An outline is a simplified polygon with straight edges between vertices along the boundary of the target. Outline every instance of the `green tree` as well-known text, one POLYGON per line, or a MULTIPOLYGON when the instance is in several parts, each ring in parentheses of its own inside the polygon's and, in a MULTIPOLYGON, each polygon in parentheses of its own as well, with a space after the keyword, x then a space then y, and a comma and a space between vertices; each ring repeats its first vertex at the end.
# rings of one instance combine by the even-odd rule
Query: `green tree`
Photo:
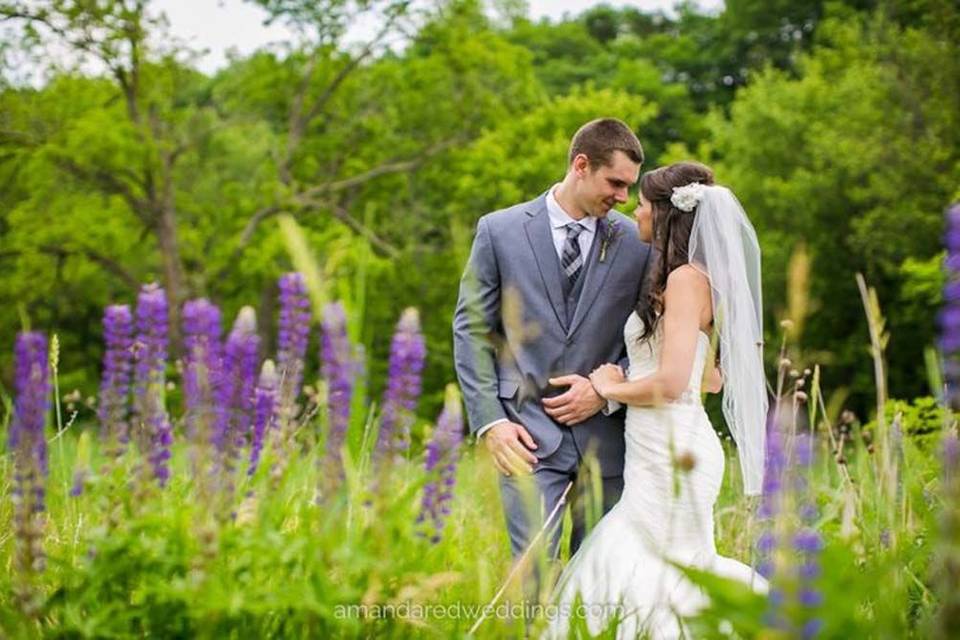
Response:
POLYGON ((957 127, 960 110, 960 69, 948 46, 921 29, 897 26, 880 14, 829 19, 821 24, 817 49, 800 60, 798 79, 771 68, 757 75, 733 103, 729 121, 717 114, 712 121, 714 134, 699 154, 714 161, 721 180, 733 186, 757 225, 765 255, 766 307, 775 314, 785 306, 786 265, 796 243, 806 242, 814 259, 810 293, 815 307, 803 341, 807 348, 832 352, 825 375, 829 386, 852 384, 858 392, 867 393, 869 372, 863 367, 866 327, 852 275, 860 270, 878 289, 892 335, 889 350, 893 388, 903 397, 924 392, 925 378, 915 365, 935 332, 932 312, 922 319, 897 314, 906 294, 915 308, 918 275, 927 273, 910 260, 929 260, 938 254, 943 209, 960 181, 960 140, 957 127))
POLYGON ((0 18, 21 24, 22 45, 29 51, 63 47, 78 66, 89 63, 105 70, 103 76, 110 84, 110 107, 85 112, 91 120, 70 121, 62 126, 49 121, 42 127, 10 131, 7 135, 40 153, 57 171, 60 179, 83 190, 122 200, 128 213, 155 243, 162 280, 173 303, 173 319, 186 290, 178 195, 183 166, 219 125, 217 114, 204 99, 203 77, 177 61, 178 49, 151 51, 147 39, 152 35, 162 36, 162 21, 149 12, 146 1, 116 0, 94 3, 77 0, 48 0, 41 2, 5 2, 0 5, 0 18))

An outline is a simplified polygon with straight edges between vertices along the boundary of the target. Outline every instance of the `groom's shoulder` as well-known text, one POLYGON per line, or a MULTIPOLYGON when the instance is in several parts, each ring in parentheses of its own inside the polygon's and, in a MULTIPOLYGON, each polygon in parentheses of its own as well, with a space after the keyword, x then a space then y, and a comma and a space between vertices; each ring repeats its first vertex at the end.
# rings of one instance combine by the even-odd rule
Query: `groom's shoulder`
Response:
POLYGON ((537 211, 542 206, 544 206, 544 196, 540 196, 532 200, 515 204, 486 214, 480 220, 491 227, 496 228, 503 226, 509 226, 526 219, 537 211))

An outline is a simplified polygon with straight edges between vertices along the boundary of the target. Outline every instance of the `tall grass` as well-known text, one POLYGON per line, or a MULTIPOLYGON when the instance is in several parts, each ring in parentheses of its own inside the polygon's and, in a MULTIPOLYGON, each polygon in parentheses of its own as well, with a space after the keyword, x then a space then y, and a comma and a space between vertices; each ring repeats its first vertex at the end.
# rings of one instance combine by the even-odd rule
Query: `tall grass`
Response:
MULTIPOLYGON (((167 487, 135 482, 142 455, 133 445, 113 462, 100 442, 95 412, 83 408, 64 425, 59 412, 52 447, 43 540, 47 566, 32 585, 40 608, 25 612, 16 599, 13 474, 10 451, 0 459, 0 637, 185 637, 194 638, 331 637, 464 637, 472 627, 477 638, 521 637, 542 629, 550 609, 525 600, 519 580, 507 581, 513 568, 493 465, 479 448, 465 448, 458 465, 450 511, 438 536, 420 516, 424 487, 438 477, 425 469, 423 452, 414 451, 407 459, 377 460, 372 451, 377 441, 378 409, 361 391, 354 402, 343 457, 343 479, 332 491, 318 492, 333 471, 324 463, 323 436, 327 427, 322 392, 304 409, 290 443, 267 438, 256 473, 235 469, 229 498, 218 497, 192 462, 191 442, 177 438, 167 487), (78 471, 82 471, 82 492, 72 497, 78 471)), ((938 519, 960 508, 955 502, 945 504, 938 447, 941 434, 956 427, 953 414, 941 409, 933 421, 921 402, 902 404, 888 398, 883 361, 885 338, 879 299, 860 281, 871 338, 869 350, 878 390, 875 415, 863 420, 843 410, 843 392, 829 395, 821 388, 820 369, 803 351, 799 340, 807 305, 802 291, 792 296, 776 376, 777 417, 792 452, 800 434, 812 438, 813 462, 802 470, 804 498, 816 506, 813 520, 788 506, 776 516, 784 531, 806 525, 820 535, 819 574, 810 580, 821 601, 811 606, 774 602, 739 585, 692 571, 688 574, 711 594, 713 605, 689 623, 693 637, 807 637, 844 638, 929 637, 942 595, 935 590, 934 550, 947 544, 938 519)), ((757 536, 766 525, 756 516, 756 503, 743 499, 738 474, 730 472, 715 511, 719 553, 757 563, 757 536)), ((318 269, 306 269, 318 316, 329 296, 318 269)), ((803 560, 786 542, 777 569, 787 577, 803 560)), ((360 274, 351 306, 362 310, 366 295, 360 274)), ((802 256, 795 261, 794 281, 802 283, 809 261, 802 256)), ((12 401, 3 395, 1 425, 9 429, 12 401)), ((294 225, 287 227, 295 253, 306 251, 294 225)), ((423 441, 429 440, 433 425, 417 422, 423 441)), ((727 470, 737 468, 730 450, 727 470)))

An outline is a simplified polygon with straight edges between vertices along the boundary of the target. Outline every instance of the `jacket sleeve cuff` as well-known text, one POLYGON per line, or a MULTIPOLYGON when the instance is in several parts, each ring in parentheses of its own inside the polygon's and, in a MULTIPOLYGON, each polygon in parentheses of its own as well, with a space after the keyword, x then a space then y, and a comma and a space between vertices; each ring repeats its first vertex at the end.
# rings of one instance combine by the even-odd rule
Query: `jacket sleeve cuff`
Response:
POLYGON ((509 421, 506 419, 498 419, 479 428, 475 433, 475 435, 478 441, 483 435, 485 433, 498 424, 509 421))

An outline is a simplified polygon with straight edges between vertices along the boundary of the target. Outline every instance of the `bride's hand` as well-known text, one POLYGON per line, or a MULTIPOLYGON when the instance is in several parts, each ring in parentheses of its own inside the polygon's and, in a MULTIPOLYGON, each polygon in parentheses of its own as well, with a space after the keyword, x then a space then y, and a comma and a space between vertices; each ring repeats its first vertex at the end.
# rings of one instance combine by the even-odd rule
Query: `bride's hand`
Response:
POLYGON ((625 376, 623 371, 619 366, 612 364, 603 364, 592 372, 589 377, 591 382, 599 395, 605 398, 610 385, 618 384, 625 380, 625 376))

